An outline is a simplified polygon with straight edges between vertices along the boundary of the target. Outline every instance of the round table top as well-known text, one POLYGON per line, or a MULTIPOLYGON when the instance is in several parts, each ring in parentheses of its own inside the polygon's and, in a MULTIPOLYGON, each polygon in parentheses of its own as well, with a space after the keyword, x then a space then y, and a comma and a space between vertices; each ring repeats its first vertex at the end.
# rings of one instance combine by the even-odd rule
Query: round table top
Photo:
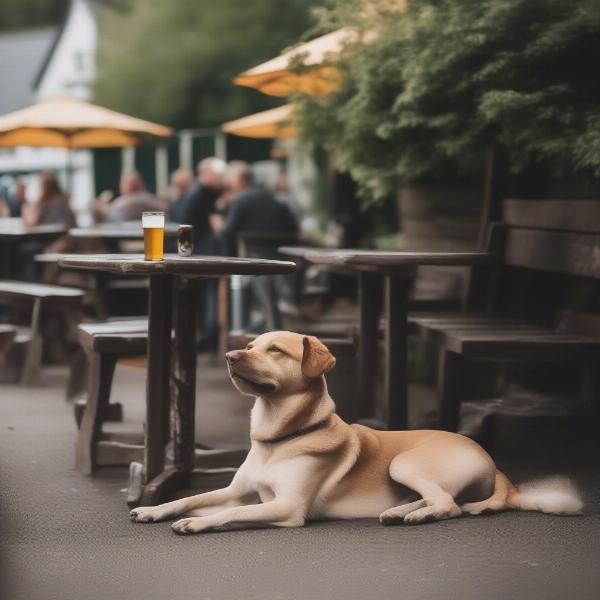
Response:
POLYGON ((65 257, 59 261, 60 266, 74 269, 103 271, 123 274, 158 275, 179 275, 189 277, 216 277, 234 275, 274 275, 291 273, 297 268, 293 262, 250 258, 245 258, 214 256, 200 256, 182 257, 167 253, 162 261, 146 261, 141 254, 90 254, 65 257))

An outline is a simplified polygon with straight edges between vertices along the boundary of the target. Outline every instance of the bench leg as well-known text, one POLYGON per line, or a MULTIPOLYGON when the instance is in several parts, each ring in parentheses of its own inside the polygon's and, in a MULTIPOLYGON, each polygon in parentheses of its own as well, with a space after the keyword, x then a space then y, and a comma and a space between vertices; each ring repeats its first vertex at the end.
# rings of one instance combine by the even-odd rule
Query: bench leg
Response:
POLYGON ((41 330, 41 320, 42 302, 41 298, 36 298, 33 308, 31 323, 31 338, 27 346, 21 377, 21 384, 27 386, 35 384, 39 379, 40 374, 43 344, 43 340, 41 330))
POLYGON ((76 469, 83 474, 90 475, 95 467, 95 459, 96 445, 99 440, 106 409, 108 405, 117 356, 112 354, 104 354, 92 352, 90 356, 90 362, 87 405, 83 417, 79 431, 76 449, 76 469))
POLYGON ((437 392, 438 396, 439 424, 441 429, 456 432, 459 426, 459 416, 463 390, 462 382, 463 374, 463 358, 458 354, 441 348, 439 351, 438 362, 438 378, 437 382, 438 388, 437 392))
POLYGON ((85 353, 82 348, 78 348, 73 355, 70 362, 69 375, 66 391, 66 399, 69 401, 79 396, 85 389, 88 376, 88 361, 85 353))

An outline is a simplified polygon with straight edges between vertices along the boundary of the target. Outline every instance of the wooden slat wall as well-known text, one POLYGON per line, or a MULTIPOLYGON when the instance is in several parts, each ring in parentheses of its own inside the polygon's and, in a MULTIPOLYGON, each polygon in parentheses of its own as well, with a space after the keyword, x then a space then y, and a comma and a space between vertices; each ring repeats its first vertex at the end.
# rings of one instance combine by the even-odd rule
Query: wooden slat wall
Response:
POLYGON ((552 272, 576 275, 595 278, 600 278, 600 234, 568 233, 513 227, 508 230, 505 249, 505 262, 510 265, 552 272))
POLYGON ((600 233, 600 200, 526 200, 508 199, 503 202, 503 221, 510 226, 527 227, 577 232, 600 233))

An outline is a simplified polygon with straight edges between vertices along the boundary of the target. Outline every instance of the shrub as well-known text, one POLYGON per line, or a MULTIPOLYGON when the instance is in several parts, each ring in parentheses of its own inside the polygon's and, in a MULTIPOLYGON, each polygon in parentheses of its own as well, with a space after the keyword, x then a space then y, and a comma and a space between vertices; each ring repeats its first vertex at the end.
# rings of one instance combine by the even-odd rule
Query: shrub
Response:
POLYGON ((366 11, 362 1, 338 0, 318 15, 324 27, 353 27, 358 34, 333 61, 342 74, 343 82, 339 90, 325 98, 298 96, 300 123, 303 137, 334 151, 340 168, 349 172, 359 185, 363 196, 373 199, 383 198, 407 183, 465 180, 476 176, 481 170, 484 148, 496 142, 507 148, 512 172, 520 172, 537 163, 550 164, 556 174, 592 173, 600 176, 600 77, 596 74, 600 58, 600 1, 588 0, 412 0, 400 11, 401 0, 371 0, 366 11))

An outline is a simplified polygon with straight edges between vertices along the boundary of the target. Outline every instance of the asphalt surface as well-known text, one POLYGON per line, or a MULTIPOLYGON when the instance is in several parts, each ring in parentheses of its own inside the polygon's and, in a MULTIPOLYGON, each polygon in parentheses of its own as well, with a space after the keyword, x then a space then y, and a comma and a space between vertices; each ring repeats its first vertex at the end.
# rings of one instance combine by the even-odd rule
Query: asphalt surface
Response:
MULTIPOLYGON (((539 599, 596 599, 600 597, 600 468, 597 446, 563 454, 551 464, 528 460, 526 453, 509 461, 499 458, 500 467, 517 482, 548 473, 570 473, 581 488, 587 507, 583 516, 563 517, 523 512, 464 518, 418 526, 383 527, 373 520, 314 523, 300 529, 245 529, 181 537, 172 533, 168 523, 134 524, 129 521, 124 491, 127 475, 124 469, 104 469, 94 478, 81 477, 73 468, 75 429, 70 406, 63 400, 64 370, 46 371, 44 386, 34 389, 0 386, 0 596, 1 600, 176 599, 212 600, 231 599, 260 600, 331 599, 539 599)), ((203 384, 198 420, 200 435, 205 443, 235 445, 247 441, 247 401, 233 393, 220 368, 203 370, 203 384)), ((138 427, 143 405, 143 370, 119 367, 115 391, 126 398, 124 427, 138 427)))

